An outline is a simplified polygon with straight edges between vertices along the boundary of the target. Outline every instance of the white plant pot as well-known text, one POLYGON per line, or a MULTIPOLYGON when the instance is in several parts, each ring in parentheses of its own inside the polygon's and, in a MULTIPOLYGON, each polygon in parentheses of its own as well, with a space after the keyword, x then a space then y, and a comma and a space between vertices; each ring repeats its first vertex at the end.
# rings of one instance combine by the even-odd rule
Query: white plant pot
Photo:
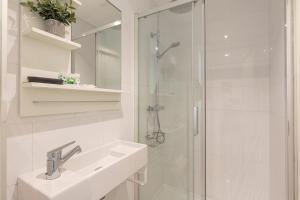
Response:
POLYGON ((62 23, 56 20, 53 19, 49 19, 45 21, 46 27, 46 31, 48 32, 64 38, 65 38, 65 25, 62 23))

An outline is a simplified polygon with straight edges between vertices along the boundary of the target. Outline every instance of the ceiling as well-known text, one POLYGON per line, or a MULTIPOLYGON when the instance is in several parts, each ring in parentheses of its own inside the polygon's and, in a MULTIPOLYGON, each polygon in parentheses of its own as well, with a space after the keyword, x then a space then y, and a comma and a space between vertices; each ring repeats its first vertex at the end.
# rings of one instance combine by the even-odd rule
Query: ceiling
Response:
POLYGON ((121 13, 120 11, 105 0, 82 0, 82 5, 78 8, 76 12, 78 17, 92 25, 96 27, 97 27, 108 24, 121 19, 121 13))
POLYGON ((164 5, 170 2, 172 0, 128 0, 130 3, 133 10, 138 13, 147 10, 164 5))

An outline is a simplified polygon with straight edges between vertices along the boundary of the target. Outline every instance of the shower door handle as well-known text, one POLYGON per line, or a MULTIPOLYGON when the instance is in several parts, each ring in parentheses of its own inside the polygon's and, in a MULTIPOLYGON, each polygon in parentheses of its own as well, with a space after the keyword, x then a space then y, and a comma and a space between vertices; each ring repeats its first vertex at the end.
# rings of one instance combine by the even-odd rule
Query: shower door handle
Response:
POLYGON ((193 112, 194 112, 193 120, 194 119, 193 123, 194 129, 193 127, 194 136, 197 136, 199 133, 199 118, 198 120, 199 114, 199 108, 198 106, 194 106, 193 112))

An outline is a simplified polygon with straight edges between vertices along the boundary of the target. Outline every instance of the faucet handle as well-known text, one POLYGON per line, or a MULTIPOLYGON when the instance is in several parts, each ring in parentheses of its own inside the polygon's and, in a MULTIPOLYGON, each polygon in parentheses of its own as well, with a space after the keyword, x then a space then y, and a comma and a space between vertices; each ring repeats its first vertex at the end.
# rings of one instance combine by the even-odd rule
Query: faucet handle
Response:
POLYGON ((71 145, 76 143, 77 142, 74 141, 70 142, 66 144, 52 150, 47 153, 47 156, 50 157, 54 154, 57 153, 61 152, 63 149, 71 145))

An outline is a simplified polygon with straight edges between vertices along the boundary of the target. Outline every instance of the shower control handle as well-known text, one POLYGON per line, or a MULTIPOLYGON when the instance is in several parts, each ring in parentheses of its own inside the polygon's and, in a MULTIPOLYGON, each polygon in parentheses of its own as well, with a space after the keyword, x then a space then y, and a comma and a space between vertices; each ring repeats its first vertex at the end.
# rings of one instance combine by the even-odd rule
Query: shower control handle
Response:
POLYGON ((194 128, 193 127, 194 136, 198 136, 199 134, 199 117, 198 119, 199 115, 199 108, 198 106, 194 106, 193 111, 194 115, 193 117, 194 121, 193 122, 193 126, 194 128))

